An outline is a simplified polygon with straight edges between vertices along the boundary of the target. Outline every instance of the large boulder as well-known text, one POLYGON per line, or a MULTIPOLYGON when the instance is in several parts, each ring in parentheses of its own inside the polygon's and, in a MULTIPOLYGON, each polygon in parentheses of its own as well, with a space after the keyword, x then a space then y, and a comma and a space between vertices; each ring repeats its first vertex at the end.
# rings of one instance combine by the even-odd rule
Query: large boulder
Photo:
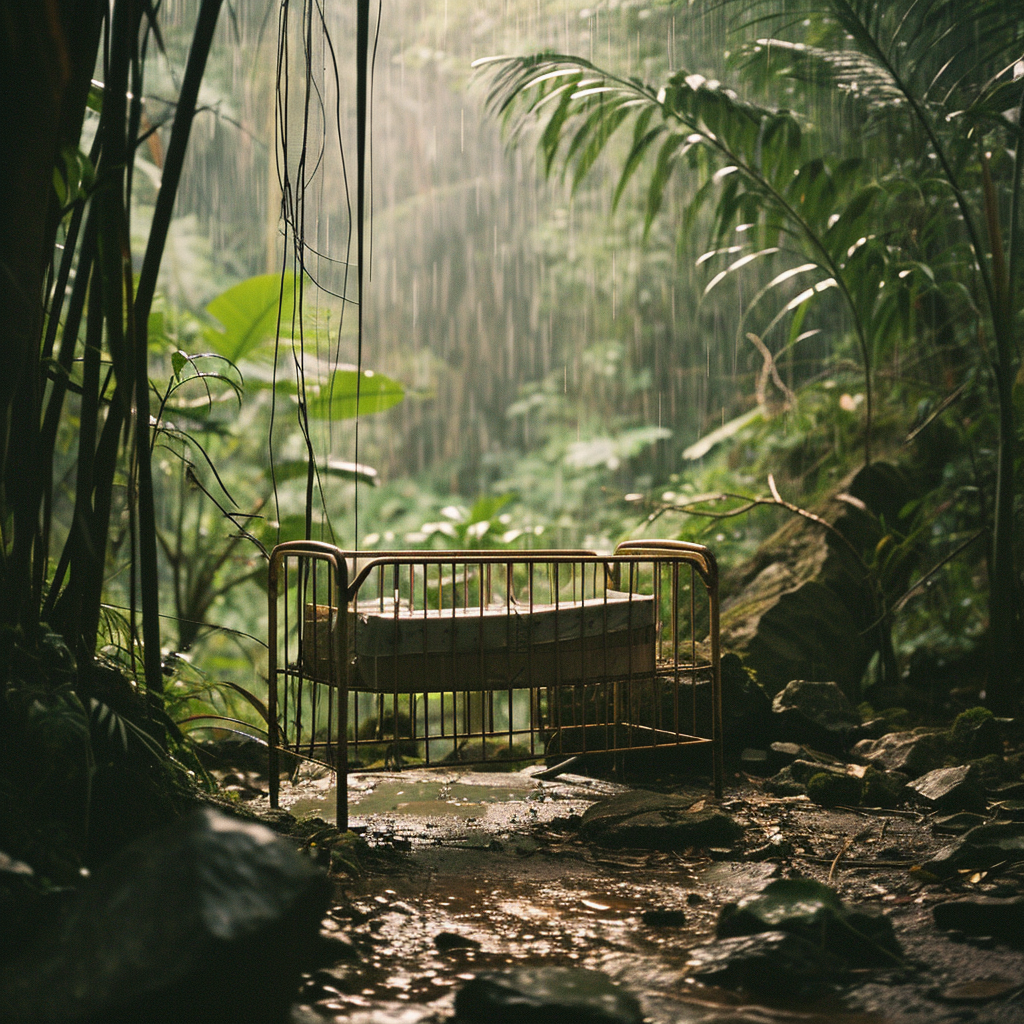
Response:
MULTIPOLYGON (((850 697, 856 697, 865 670, 884 637, 875 626, 880 614, 862 564, 842 539, 820 524, 795 515, 744 566, 723 578, 723 591, 729 595, 723 603, 721 625, 722 647, 738 653, 772 696, 793 678, 834 679, 850 697)), ((840 533, 858 553, 867 558, 880 538, 880 523, 899 524, 900 512, 913 493, 903 474, 890 464, 874 463, 841 482, 835 494, 853 497, 854 502, 833 500, 815 511, 840 533)), ((902 589, 904 571, 892 583, 897 592, 902 589)))
POLYGON ((207 809, 192 813, 132 843, 95 873, 77 898, 41 961, 15 963, 5 974, 0 1014, 7 1019, 74 1021, 274 1022, 284 1019, 302 971, 319 948, 319 926, 330 902, 327 876, 270 829, 207 809))

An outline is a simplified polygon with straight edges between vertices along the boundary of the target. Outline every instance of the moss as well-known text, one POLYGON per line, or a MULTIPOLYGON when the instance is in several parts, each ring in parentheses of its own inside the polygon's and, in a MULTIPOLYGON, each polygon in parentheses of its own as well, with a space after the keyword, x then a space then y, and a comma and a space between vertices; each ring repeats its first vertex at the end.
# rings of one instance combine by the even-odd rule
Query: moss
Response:
POLYGON ((891 778, 884 772, 872 767, 867 767, 862 780, 862 786, 861 805, 868 807, 894 808, 901 802, 901 793, 902 785, 891 778))
POLYGON ((884 720, 891 731, 897 731, 902 729, 906 729, 910 722, 910 715, 908 709, 901 707, 891 707, 882 710, 877 714, 884 720))
POLYGON ((957 716, 947 734, 947 738, 952 749, 961 757, 967 759, 984 757, 998 752, 1001 745, 997 726, 992 713, 989 709, 980 706, 963 711, 957 716))
POLYGON ((980 706, 976 706, 958 714, 950 730, 950 740, 956 743, 962 743, 974 733, 982 723, 991 720, 994 716, 990 710, 980 706))
POLYGON ((828 772, 821 772, 812 776, 807 783, 807 794, 811 800, 824 807, 834 807, 840 805, 850 806, 860 803, 862 788, 861 780, 851 775, 828 772))

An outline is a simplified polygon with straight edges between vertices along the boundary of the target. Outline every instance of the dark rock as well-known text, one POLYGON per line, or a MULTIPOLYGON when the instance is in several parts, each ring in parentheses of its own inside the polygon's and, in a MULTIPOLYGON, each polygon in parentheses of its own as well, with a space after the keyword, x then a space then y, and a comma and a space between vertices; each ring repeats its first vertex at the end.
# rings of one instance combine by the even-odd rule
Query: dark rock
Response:
POLYGON ((992 935, 1002 941, 1024 947, 1024 896, 1001 898, 982 896, 973 896, 933 906, 933 917, 938 928, 946 930, 954 929, 968 936, 992 935))
POLYGON ((941 766, 947 751, 946 743, 941 734, 930 732, 897 732, 889 733, 877 740, 864 739, 856 743, 852 750, 853 756, 880 769, 888 771, 898 771, 914 778, 941 766))
POLYGON ((845 770, 845 762, 834 756, 814 749, 806 745, 788 742, 776 741, 769 746, 769 763, 773 770, 777 771, 798 759, 804 761, 841 767, 845 770))
POLYGON ((434 938, 434 944, 437 949, 442 952, 446 952, 453 949, 480 949, 480 942, 470 937, 464 936, 452 932, 444 931, 437 934, 434 938))
POLYGON ((867 807, 895 808, 903 802, 903 794, 910 778, 899 772, 883 772, 869 765, 865 770, 862 780, 863 786, 861 805, 867 807))
POLYGON ((850 774, 839 774, 832 772, 818 772, 807 781, 807 795, 813 802, 825 807, 848 806, 856 806, 860 801, 863 789, 862 780, 850 774))
POLYGON ((942 849, 929 861, 922 866, 937 877, 949 877, 962 868, 978 871, 985 870, 1003 862, 1018 863, 1024 860, 1024 822, 1011 821, 979 825, 964 834, 960 840, 942 849))
POLYGON ((592 835, 616 823, 639 814, 655 811, 686 811, 692 806, 702 800, 705 794, 697 791, 670 793, 660 793, 639 789, 628 791, 598 802, 587 808, 582 817, 579 828, 582 836, 592 835))
POLYGON ((728 754, 740 751, 745 747, 763 747, 771 738, 768 733, 769 713, 772 701, 760 684, 751 676, 735 653, 729 652, 721 657, 722 704, 723 708, 723 740, 728 754))
POLYGON ((975 707, 960 713, 956 718, 949 732, 949 742, 954 752, 965 761, 1002 753, 1002 744, 998 724, 991 711, 983 707, 975 707))
POLYGON ((839 752, 847 748, 849 736, 860 724, 859 714, 835 682, 791 680, 772 702, 773 728, 779 740, 809 744, 829 752, 839 752))
POLYGON ((847 969, 844 963, 807 938, 785 931, 769 931, 756 934, 727 938, 709 945, 689 950, 689 961, 692 974, 706 983, 727 988, 742 988, 759 995, 770 995, 785 998, 804 998, 816 995, 831 982, 840 979, 847 969))
POLYGON ((769 751, 755 748, 743 748, 740 759, 740 764, 743 771, 753 775, 762 776, 770 773, 769 764, 769 751))
POLYGON ((780 797, 806 796, 806 783, 800 782, 794 773, 791 766, 787 766, 765 782, 765 788, 767 792, 780 797))
MULTIPOLYGON (((728 652, 721 656, 721 669, 724 758, 729 765, 738 764, 745 747, 765 748, 770 740, 770 717, 771 701, 767 693, 745 668, 736 653, 728 652)), ((699 678, 695 685, 696 734, 706 736, 711 734, 712 718, 712 691, 710 681, 699 678)), ((671 702, 662 707, 663 721, 672 721, 676 711, 671 702)))
POLYGON ((641 919, 644 924, 653 927, 683 927, 686 923, 686 914, 680 909, 652 909, 642 912, 641 919))
POLYGON ((841 776, 846 776, 846 767, 838 764, 829 764, 798 759, 781 770, 764 784, 767 791, 778 796, 795 796, 807 794, 807 784, 812 776, 825 772, 841 776))
POLYGON ((575 1024, 641 1024, 643 1013, 637 999, 626 990, 616 985, 602 972, 573 968, 551 967, 526 967, 499 973, 491 972, 478 975, 463 986, 455 996, 455 1021, 468 1022, 488 1021, 492 1024, 560 1024, 571 1021, 575 1024))
MULTIPOLYGON (((721 631, 723 646, 739 654, 769 694, 775 694, 792 678, 817 676, 835 680, 847 694, 854 695, 881 639, 873 628, 878 616, 871 585, 855 555, 831 532, 802 518, 794 518, 762 545, 754 557, 729 574, 725 589, 731 595, 722 608, 721 631)), ((869 512, 845 503, 830 503, 819 511, 859 551, 870 552, 880 538, 880 515, 890 527, 900 524, 900 513, 912 495, 905 476, 893 466, 875 462, 838 483, 836 491, 850 493, 862 501, 869 512)), ((903 591, 911 565, 909 560, 893 583, 895 594, 903 591)))
POLYGON ((878 717, 864 721, 856 731, 856 736, 858 740, 863 739, 878 739, 892 729, 889 723, 884 717, 878 717))
POLYGON ((777 741, 770 744, 769 751, 769 758, 770 764, 776 772, 801 756, 805 748, 800 744, 777 741))
POLYGON ((695 811, 683 811, 671 809, 652 811, 627 818, 600 830, 591 836, 596 844, 609 849, 635 848, 668 851, 685 849, 691 847, 729 847, 742 836, 742 828, 726 813, 717 809, 708 808, 695 811))
POLYGON ((725 938, 771 931, 784 931, 800 936, 854 966, 890 965, 900 959, 900 949, 888 917, 846 907, 835 892, 826 885, 809 878, 787 878, 770 882, 761 892, 722 907, 716 927, 716 936, 725 938))
POLYGON ((297 988, 300 973, 319 952, 319 924, 328 906, 330 889, 326 876, 266 827, 203 809, 135 841, 97 871, 76 900, 42 963, 14 965, 8 976, 16 1017, 48 1021, 282 1021, 297 988))
POLYGON ((917 802, 946 814, 961 811, 982 812, 985 808, 985 798, 978 783, 979 773, 971 764, 956 767, 940 768, 929 772, 910 783, 907 788, 917 802))

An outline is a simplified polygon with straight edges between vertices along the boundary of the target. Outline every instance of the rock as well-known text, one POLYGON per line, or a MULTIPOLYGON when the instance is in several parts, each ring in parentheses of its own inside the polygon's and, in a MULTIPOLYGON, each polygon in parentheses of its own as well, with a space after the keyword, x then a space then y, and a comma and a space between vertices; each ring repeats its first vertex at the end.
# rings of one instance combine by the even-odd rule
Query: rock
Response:
POLYGON ((765 789, 776 796, 795 796, 807 794, 807 784, 812 776, 825 772, 843 777, 847 774, 845 765, 810 761, 798 759, 785 767, 765 782, 765 789))
MULTIPOLYGON (((725 759, 730 765, 739 763, 744 748, 765 748, 772 737, 769 733, 771 700, 763 688, 751 675, 735 653, 727 652, 721 658, 722 707, 723 721, 723 750, 725 759)), ((699 679, 695 685, 696 731, 698 735, 709 736, 713 719, 710 681, 699 679)), ((662 708, 663 721, 674 720, 675 709, 670 699, 662 708)), ((684 706, 688 707, 690 698, 687 690, 684 706)))
POLYGON ((929 872, 941 878, 949 877, 962 868, 978 871, 985 870, 1003 862, 1016 863, 1024 860, 1024 822, 1009 821, 979 825, 964 834, 960 840, 942 849, 929 861, 922 866, 929 872))
POLYGON ((768 931, 757 934, 733 937, 690 950, 689 959, 692 974, 708 984, 729 988, 741 988, 759 995, 770 995, 785 998, 805 998, 818 994, 829 982, 840 979, 847 970, 843 962, 806 938, 784 931, 768 931))
MULTIPOLYGON (((796 516, 766 542, 748 562, 725 576, 723 591, 730 595, 723 604, 721 626, 722 646, 739 654, 769 695, 777 693, 789 680, 802 676, 834 679, 848 695, 856 695, 864 672, 883 638, 873 628, 878 617, 871 585, 853 553, 832 532, 796 516)), ((869 553, 880 539, 879 521, 899 528, 901 510, 913 495, 903 474, 894 467, 877 461, 842 480, 835 490, 860 498, 869 511, 833 502, 818 510, 858 551, 869 553)), ((891 583, 894 595, 904 591, 911 565, 910 559, 891 583)))
POLYGON ((845 762, 834 756, 801 744, 777 741, 772 743, 769 748, 769 763, 773 770, 777 771, 797 760, 841 767, 845 770, 845 762))
POLYGON ((861 805, 867 807, 894 808, 903 803, 903 794, 910 779, 903 773, 881 771, 871 766, 867 766, 862 779, 863 787, 861 798, 861 805))
POLYGON ((717 809, 708 808, 697 811, 660 810, 632 816, 602 829, 591 837, 596 844, 608 849, 632 848, 667 851, 680 850, 692 847, 727 847, 735 843, 742 835, 742 828, 726 813, 717 809))
POLYGON ((661 793, 639 789, 624 792, 591 805, 584 812, 579 826, 581 835, 586 837, 627 818, 647 812, 664 810, 685 811, 702 800, 706 794, 695 790, 691 792, 661 793))
POLYGON ((861 779, 849 774, 840 774, 832 772, 818 772, 810 777, 806 785, 808 797, 815 803, 827 808, 839 806, 855 806, 860 802, 863 789, 863 784, 861 779))
POLYGON ((641 914, 641 919, 644 924, 653 927, 683 927, 686 923, 686 915, 682 910, 657 908, 645 911, 641 914))
POLYGON ((800 744, 776 741, 770 744, 769 751, 769 764, 776 772, 800 757, 805 749, 800 744))
POLYGON ((907 785, 908 790, 916 801, 934 810, 947 814, 959 811, 970 811, 978 813, 984 811, 986 802, 979 784, 979 773, 973 765, 964 765, 956 767, 939 768, 925 774, 907 785))
POLYGON ((576 1024, 642 1024, 643 1014, 639 1002, 630 992, 614 984, 603 972, 574 968, 552 967, 527 967, 501 972, 481 973, 465 984, 455 996, 455 1022, 486 1022, 490 1024, 553 1024, 564 1021, 576 1024))
POLYGON ((949 930, 956 930, 966 935, 988 935, 1018 946, 1024 946, 1024 896, 1000 898, 979 895, 935 905, 933 909, 933 917, 938 928, 949 930))
POLYGON ((770 882, 761 892, 722 906, 715 933, 720 939, 772 931, 785 931, 805 939, 853 966, 890 965, 902 955, 891 924, 887 917, 846 907, 835 892, 826 885, 809 878, 787 878, 770 882))
POLYGON ((329 903, 330 887, 325 874, 266 827, 207 810, 196 811, 136 841, 99 869, 81 891, 42 963, 14 965, 9 977, 18 1017, 47 1021, 282 1021, 298 985, 299 975, 319 949, 319 925, 329 903))
POLYGON ((733 757, 745 747, 760 747, 769 742, 768 725, 771 702, 769 696, 758 682, 749 673, 738 656, 732 652, 728 652, 721 657, 722 702, 723 710, 723 741, 727 756, 733 757))
POLYGON ((886 734, 877 740, 865 739, 855 744, 851 752, 854 757, 883 770, 901 772, 914 778, 941 766, 946 754, 946 744, 941 734, 930 732, 897 732, 886 734))
POLYGON ((1004 978, 986 978, 954 983, 946 986, 937 993, 939 999, 945 1002, 965 1004, 977 1004, 1012 996, 1020 988, 1017 981, 1004 978))
POLYGON ((965 761, 1002 753, 1002 743, 997 722, 991 711, 983 707, 975 707, 960 713, 955 719, 948 736, 950 745, 955 753, 965 761))
POLYGON ((836 683, 804 680, 791 680, 772 702, 773 731, 780 740, 807 744, 835 754, 847 748, 850 735, 860 726, 860 718, 856 710, 836 683))
POLYGON ((451 932, 443 931, 434 936, 434 945, 441 952, 446 952, 455 949, 479 949, 481 944, 478 940, 451 932))

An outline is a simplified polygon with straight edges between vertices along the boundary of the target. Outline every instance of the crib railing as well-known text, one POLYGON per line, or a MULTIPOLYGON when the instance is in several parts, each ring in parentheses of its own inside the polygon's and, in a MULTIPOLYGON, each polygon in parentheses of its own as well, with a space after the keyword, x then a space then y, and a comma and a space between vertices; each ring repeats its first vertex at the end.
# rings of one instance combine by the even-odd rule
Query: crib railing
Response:
POLYGON ((716 796, 722 785, 717 565, 711 552, 701 545, 662 540, 626 542, 610 556, 587 551, 440 551, 354 552, 315 542, 283 543, 272 552, 269 586, 269 641, 270 793, 272 806, 278 804, 278 752, 285 749, 331 763, 338 770, 338 825, 347 826, 347 773, 361 768, 415 765, 508 763, 578 755, 610 757, 682 747, 709 747, 716 796))

